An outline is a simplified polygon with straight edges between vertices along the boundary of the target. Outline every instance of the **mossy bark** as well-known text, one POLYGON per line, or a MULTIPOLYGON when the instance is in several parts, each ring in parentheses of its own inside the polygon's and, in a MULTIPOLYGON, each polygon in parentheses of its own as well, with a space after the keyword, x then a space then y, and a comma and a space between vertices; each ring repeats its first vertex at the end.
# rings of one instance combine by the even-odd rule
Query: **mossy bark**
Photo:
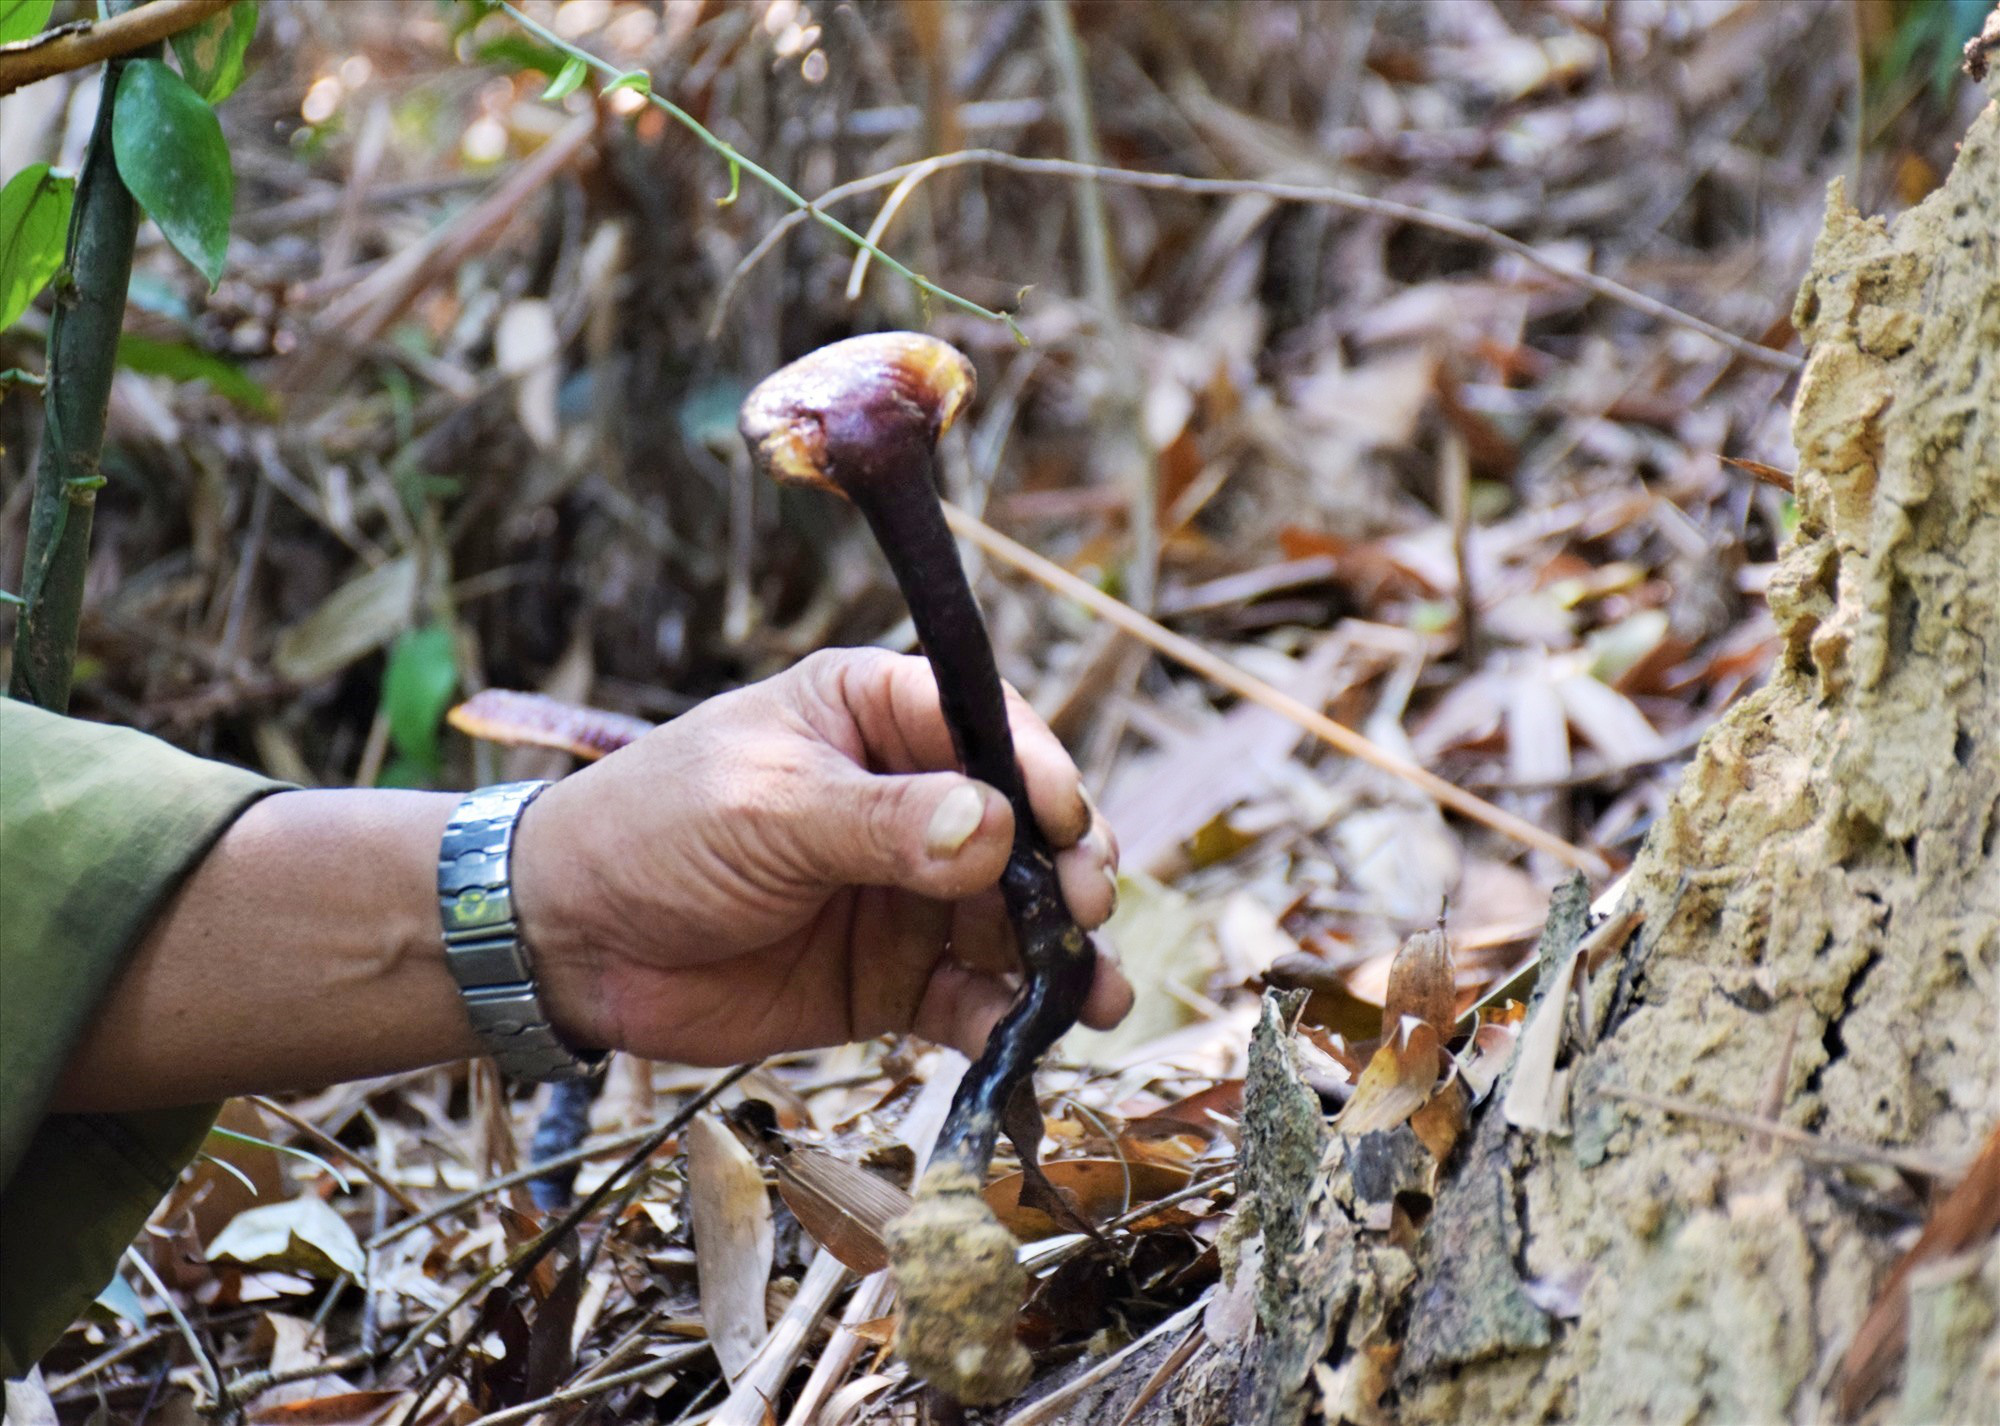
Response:
MULTIPOLYGON (((1605 1093, 1622 1087, 1777 1118, 1830 1139, 1969 1160, 2000 1114, 2000 495, 2000 104, 1989 104, 1968 135, 1947 185, 1891 226, 1855 213, 1838 183, 1794 315, 1811 352, 1793 410, 1800 525, 1769 593, 1784 649, 1769 686, 1742 702, 1705 741, 1635 869, 1630 891, 1649 917, 1622 975, 1601 975, 1590 993, 1599 1042, 1574 1053, 1570 1136, 1520 1135, 1506 1171, 1520 1222, 1519 1268, 1527 1282, 1583 1285, 1547 1344, 1524 1343, 1468 1359, 1407 1353, 1392 1399, 1398 1421, 1810 1421, 1830 1417, 1838 1360, 1906 1241, 1898 1215, 1922 1212, 1896 1175, 1816 1160, 1728 1127, 1637 1106, 1605 1093)), ((1991 1243, 1948 1291, 1981 1300, 1930 1337, 1920 1303, 1909 1374, 1868 1408, 1875 1419, 2000 1419, 2000 1257, 1991 1243)), ((1460 1209, 1447 1191, 1418 1256, 1425 1280, 1443 1272, 1458 1213, 1486 1211, 1475 1194, 1460 1209)), ((1417 1314, 1443 1309, 1418 1293, 1417 1314)))
MULTIPOLYGON (((1811 351, 1794 408, 1800 526, 1769 592, 1784 648, 1769 685, 1738 705, 1706 739, 1634 869, 1627 894, 1645 909, 1644 929, 1587 988, 1591 1042, 1574 1022, 1566 1048, 1568 1134, 1514 1129, 1490 1098, 1450 1162, 1407 1263, 1352 1212, 1357 1154, 1334 1149, 1296 1188, 1306 1234, 1347 1246, 1260 1269, 1332 1314, 1308 1313, 1321 1363, 1302 1381, 1291 1334, 1263 1330, 1195 1358, 1143 1419, 1257 1419, 1461 1422, 1800 1422, 1833 1419, 1840 1359, 1928 1203, 1889 1167, 1832 1160, 1711 1120, 1662 1112, 1618 1095, 1625 1090, 1775 1118, 1825 1139, 1967 1162, 2000 1117, 2000 274, 2000 102, 1978 118, 1945 187, 1891 225, 1855 213, 1837 183, 1795 317, 1811 351)), ((1905 1368, 1860 1412, 1863 1421, 2000 1421, 2000 1245, 1915 1273, 1905 1368)), ((1070 1420, 1119 1410, 1156 1366, 1143 1360, 1070 1420)), ((1258 1131, 1256 1103, 1246 1110, 1246 1191, 1258 1131)))

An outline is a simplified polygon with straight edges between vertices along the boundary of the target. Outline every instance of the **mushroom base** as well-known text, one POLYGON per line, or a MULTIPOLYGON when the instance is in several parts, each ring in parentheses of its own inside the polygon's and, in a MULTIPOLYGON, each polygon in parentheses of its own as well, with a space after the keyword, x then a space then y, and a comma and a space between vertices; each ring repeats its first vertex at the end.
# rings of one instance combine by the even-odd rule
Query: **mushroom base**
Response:
POLYGON ((1015 1338, 1014 1321, 1027 1289, 1027 1276, 1017 1260, 1018 1241, 996 1218, 978 1194, 979 1182, 954 1165, 941 1164, 925 1177, 914 1208, 888 1228, 891 1270, 902 1308, 895 1349, 914 1371, 953 1399, 976 1406, 1008 1401, 1026 1387, 1031 1375, 1030 1356, 1015 1338))

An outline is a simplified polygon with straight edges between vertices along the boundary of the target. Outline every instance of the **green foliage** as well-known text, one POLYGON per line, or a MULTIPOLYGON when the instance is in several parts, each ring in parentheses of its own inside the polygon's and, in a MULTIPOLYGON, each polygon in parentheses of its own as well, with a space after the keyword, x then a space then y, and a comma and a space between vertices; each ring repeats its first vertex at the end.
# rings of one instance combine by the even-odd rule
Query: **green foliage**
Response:
POLYGON ((382 707, 389 726, 391 741, 399 756, 388 781, 405 784, 430 782, 440 770, 439 727, 458 683, 455 642, 450 624, 438 622, 400 634, 391 650, 383 685, 382 707))
POLYGON ((227 145, 211 106, 163 61, 143 59, 128 62, 118 87, 113 118, 113 147, 121 179, 176 249, 207 278, 212 291, 219 282, 225 260, 234 186, 227 145))
POLYGON ((216 1126, 210 1129, 208 1136, 295 1157, 315 1166, 330 1176, 345 1193, 353 1191, 352 1185, 345 1175, 331 1163, 318 1155, 297 1146, 272 1142, 256 1136, 216 1126))
POLYGON ((186 342, 162 341, 123 332, 119 340, 117 358, 120 365, 143 374, 164 376, 177 381, 201 381, 241 408, 266 417, 276 414, 275 402, 268 391, 236 365, 186 342))
POLYGON ((173 37, 171 43, 187 82, 209 105, 219 103, 235 90, 244 77, 246 53, 256 30, 257 6, 250 0, 241 0, 230 8, 173 37))
POLYGON ((10 43, 34 36, 46 26, 53 7, 53 0, 0 0, 0 44, 10 43))
POLYGON ((480 44, 475 54, 480 64, 504 66, 522 70, 532 70, 553 78, 562 72, 566 62, 564 56, 555 50, 516 34, 503 34, 480 44))
POLYGON ((562 100, 579 88, 589 71, 581 58, 571 57, 565 63, 562 68, 545 90, 542 96, 544 100, 555 102, 562 100))
POLYGON ((607 96, 624 89, 633 89, 642 94, 651 94, 650 76, 644 71, 635 70, 624 73, 604 86, 600 94, 607 96))
POLYGON ((5 330, 19 317, 62 264, 76 180, 55 175, 45 162, 26 167, 0 190, 0 330, 5 330))

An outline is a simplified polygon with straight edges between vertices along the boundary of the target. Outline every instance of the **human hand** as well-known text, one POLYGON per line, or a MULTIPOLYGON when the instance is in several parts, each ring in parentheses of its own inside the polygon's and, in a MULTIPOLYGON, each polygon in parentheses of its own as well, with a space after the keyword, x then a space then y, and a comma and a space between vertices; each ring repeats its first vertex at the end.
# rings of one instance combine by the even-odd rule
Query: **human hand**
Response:
MULTIPOLYGON (((928 661, 871 649, 823 651, 777 677, 714 699, 550 788, 523 814, 514 851, 516 902, 552 1017, 573 1042, 693 1063, 723 1063, 907 1030, 975 1054, 1013 999, 1014 945, 996 885, 1012 847, 1013 811, 1000 793, 948 769, 957 766, 928 661)), ((1100 926, 1115 902, 1116 840, 1084 796, 1074 765, 1042 721, 1010 690, 1011 728, 1039 826, 1054 849, 1065 898, 1082 926, 1100 926)), ((1083 1022, 1104 1029, 1124 1016, 1132 989, 1102 954, 1083 1022)))

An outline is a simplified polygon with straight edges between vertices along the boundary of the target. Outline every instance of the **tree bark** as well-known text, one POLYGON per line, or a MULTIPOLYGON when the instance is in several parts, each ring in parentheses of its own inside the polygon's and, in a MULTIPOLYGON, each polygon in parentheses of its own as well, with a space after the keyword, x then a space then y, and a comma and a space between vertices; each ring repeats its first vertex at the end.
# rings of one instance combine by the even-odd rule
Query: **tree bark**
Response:
MULTIPOLYGON (((1515 1128, 1500 1112, 1504 1078, 1438 1175, 1433 1212, 1414 1236, 1386 1230, 1366 1209, 1394 1198, 1412 1147, 1388 1134, 1319 1144, 1318 1174, 1268 1171, 1316 1150, 1290 1123, 1283 1076, 1254 1068, 1245 1122, 1245 1210, 1265 1257, 1224 1254, 1228 1275, 1247 1284, 1257 1327, 1196 1356, 1142 1419, 1197 1421, 1595 1422, 2000 1421, 2000 1247, 1991 1239, 1910 1276, 1907 1346, 1880 1385, 1842 1403, 1842 1358, 1918 1225, 2000 1122, 2000 250, 2000 103, 1990 103, 1971 128, 1946 186, 1891 225, 1855 213, 1838 182, 1794 318, 1811 351, 1793 411, 1800 524, 1768 593, 1784 644, 1773 677, 1708 735, 1636 865, 1625 898, 1645 912, 1643 928, 1574 998, 1562 1043, 1561 1132, 1515 1128), (1756 1115, 1861 1151, 1844 1156, 1687 1110, 1756 1115)), ((1583 927, 1576 884, 1558 894, 1544 942, 1545 970, 1563 965, 1583 927)), ((1067 1419, 1114 1418, 1160 1363, 1158 1353, 1067 1419)))

